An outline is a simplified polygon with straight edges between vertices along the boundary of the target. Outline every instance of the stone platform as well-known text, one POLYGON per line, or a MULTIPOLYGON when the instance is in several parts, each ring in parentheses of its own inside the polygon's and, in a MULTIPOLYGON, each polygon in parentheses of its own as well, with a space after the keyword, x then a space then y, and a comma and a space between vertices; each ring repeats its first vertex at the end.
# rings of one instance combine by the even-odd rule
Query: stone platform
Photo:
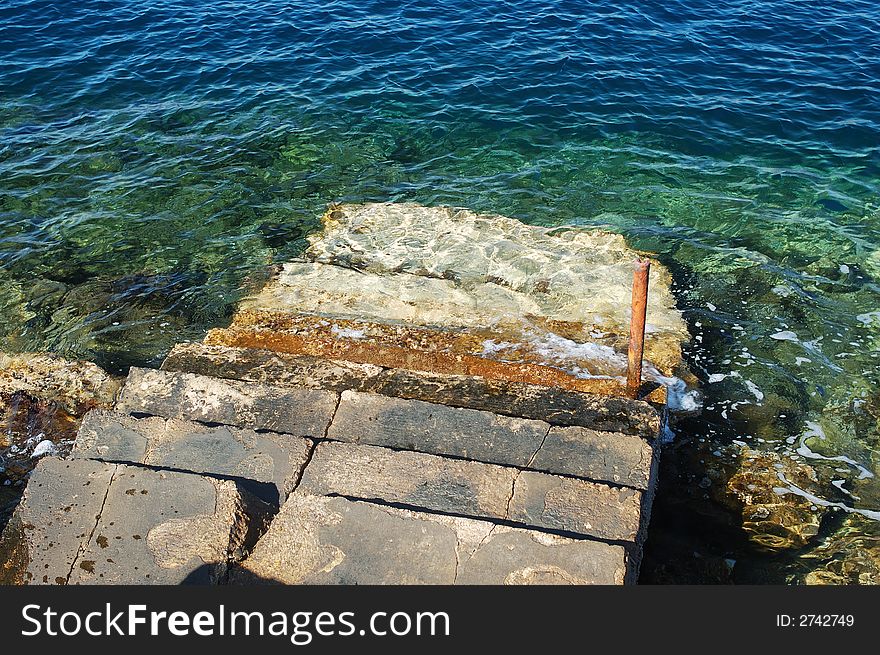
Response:
MULTIPOLYGON (((212 331, 203 343, 178 344, 158 370, 132 368, 112 410, 94 410, 84 418, 71 459, 44 458, 33 474, 23 500, 0 542, 8 563, 1 580, 21 583, 408 584, 618 584, 635 583, 657 480, 657 442, 665 422, 665 386, 647 382, 638 400, 622 397, 615 346, 621 316, 604 321, 581 306, 569 322, 560 318, 573 302, 564 286, 531 278, 549 274, 570 281, 572 271, 470 256, 487 269, 478 275, 460 264, 458 274, 420 255, 418 244, 401 260, 397 247, 377 248, 374 262, 351 240, 378 232, 385 206, 331 210, 324 236, 312 243, 311 255, 321 271, 281 277, 242 308, 228 329, 212 331), (575 343, 574 355, 563 363, 547 343, 575 343), (603 323, 602 344, 573 340, 603 323), (344 281, 362 265, 370 279, 360 286, 344 281), (342 222, 358 229, 340 232, 342 222)), ((676 372, 679 322, 662 287, 655 292, 661 313, 649 343, 662 363, 648 364, 660 381, 676 372)), ((541 260, 531 243, 547 248, 558 237, 517 226, 508 244, 527 259, 541 260)), ((424 216, 463 222, 468 229, 499 229, 500 217, 474 220, 428 209, 424 216)), ((607 272, 630 254, 615 240, 599 254, 607 272)), ((573 258, 585 242, 577 235, 563 242, 573 258)))

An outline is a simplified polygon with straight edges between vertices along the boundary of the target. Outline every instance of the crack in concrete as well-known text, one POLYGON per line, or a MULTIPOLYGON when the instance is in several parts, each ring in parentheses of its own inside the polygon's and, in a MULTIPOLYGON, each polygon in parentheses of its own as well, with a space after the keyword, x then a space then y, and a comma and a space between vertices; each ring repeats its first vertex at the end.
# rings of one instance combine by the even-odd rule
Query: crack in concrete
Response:
POLYGON ((510 509, 512 501, 514 497, 517 483, 522 475, 523 471, 518 470, 513 480, 510 493, 506 503, 506 507, 505 511, 504 520, 510 520, 510 509))
POLYGON ((553 426, 547 423, 547 429, 540 443, 526 464, 524 468, 530 468, 546 441, 553 426))
MULTIPOLYGON (((305 458, 303 463, 299 470, 298 474, 287 495, 287 499, 297 490, 302 481, 306 469, 311 462, 318 446, 318 441, 309 439, 305 458)), ((280 500, 279 507, 287 500, 280 500)))
POLYGON ((489 531, 487 533, 474 549, 471 555, 472 556, 477 553, 480 549, 490 538, 495 531, 499 526, 498 524, 493 524, 489 531))
POLYGON ((336 402, 332 413, 323 434, 322 439, 329 439, 329 431, 332 426, 340 406, 341 405, 342 395, 343 391, 335 394, 336 402))
POLYGON ((107 486, 101 506, 98 513, 95 518, 95 522, 88 536, 81 544, 72 562, 69 570, 65 579, 65 585, 69 583, 70 578, 79 559, 90 542, 100 522, 109 493, 118 471, 119 465, 114 465, 113 471, 107 486))

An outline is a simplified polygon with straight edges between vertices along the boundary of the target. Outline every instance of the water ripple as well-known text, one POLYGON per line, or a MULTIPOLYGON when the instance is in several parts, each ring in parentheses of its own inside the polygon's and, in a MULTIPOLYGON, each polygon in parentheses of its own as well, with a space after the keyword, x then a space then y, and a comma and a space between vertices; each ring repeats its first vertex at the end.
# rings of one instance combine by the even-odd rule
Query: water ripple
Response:
MULTIPOLYGON (((846 457, 877 472, 880 431, 880 322, 870 318, 880 303, 880 102, 880 13, 873 2, 804 3, 793 0, 647 3, 617 0, 590 8, 573 0, 502 4, 480 0, 243 3, 231 1, 179 2, 9 0, 0 5, 0 326, 5 350, 50 349, 115 367, 157 362, 170 345, 224 321, 240 296, 259 284, 267 264, 295 256, 328 201, 400 200, 461 205, 550 225, 598 225, 624 233, 635 246, 657 252, 675 273, 682 306, 696 333, 689 361, 707 388, 707 412, 682 432, 711 464, 716 448, 738 441, 760 450, 798 457, 792 445, 810 422, 824 427, 823 456, 846 457), (795 341, 771 338, 782 331, 796 335, 795 341)), ((827 503, 847 502, 868 513, 880 507, 877 479, 834 480, 820 491, 827 503)), ((816 466, 823 484, 842 474, 816 466)))

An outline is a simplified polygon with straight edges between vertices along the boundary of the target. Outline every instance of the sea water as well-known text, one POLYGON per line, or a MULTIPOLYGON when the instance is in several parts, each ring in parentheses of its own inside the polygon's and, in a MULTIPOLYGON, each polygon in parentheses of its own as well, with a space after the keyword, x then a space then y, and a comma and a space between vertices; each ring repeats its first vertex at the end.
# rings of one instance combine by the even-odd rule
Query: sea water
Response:
MULTIPOLYGON (((878 570, 880 295, 880 10, 874 2, 803 3, 793 0, 644 3, 633 0, 498 3, 481 0, 387 2, 79 1, 10 0, 0 4, 0 348, 7 351, 50 350, 122 371, 131 364, 156 365, 174 341, 200 338, 209 327, 225 324, 239 300, 262 286, 269 266, 301 255, 328 202, 403 201, 464 207, 550 227, 596 227, 622 234, 630 246, 654 253, 673 273, 675 294, 692 336, 687 362, 703 384, 704 412, 679 424, 663 455, 664 467, 643 572, 643 581, 716 580, 710 562, 722 562, 735 580, 801 581, 818 572, 829 580, 867 581, 878 570), (776 525, 745 516, 726 488, 744 453, 767 457, 789 482, 773 481, 781 508, 802 490, 802 522, 813 511, 819 529, 802 549, 752 537, 776 525), (790 466, 813 472, 809 490, 791 481, 790 466)), ((765 499, 757 509, 773 513, 776 505, 765 499)))

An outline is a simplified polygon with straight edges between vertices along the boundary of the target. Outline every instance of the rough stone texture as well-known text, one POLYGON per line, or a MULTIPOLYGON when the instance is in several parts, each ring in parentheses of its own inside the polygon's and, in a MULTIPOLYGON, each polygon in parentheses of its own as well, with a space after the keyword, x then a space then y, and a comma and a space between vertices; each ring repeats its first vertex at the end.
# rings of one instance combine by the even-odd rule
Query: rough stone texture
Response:
POLYGON ((100 514, 108 488, 116 467, 110 464, 85 460, 66 461, 55 458, 44 458, 38 463, 31 476, 19 506, 3 533, 0 549, 0 559, 6 562, 0 582, 24 584, 66 584, 80 550, 85 546, 100 514))
POLYGON ((349 390, 372 392, 395 397, 427 401, 545 421, 554 425, 587 427, 608 432, 634 434, 653 439, 660 431, 661 415, 650 403, 619 397, 585 393, 551 387, 499 380, 489 380, 476 376, 454 375, 393 368, 280 352, 195 343, 184 343, 175 346, 161 367, 166 370, 191 372, 203 375, 251 381, 271 385, 329 389, 338 392, 349 390))
POLYGON ((420 401, 391 398, 379 395, 347 391, 342 393, 340 404, 328 433, 330 439, 461 457, 485 462, 523 466, 527 465, 544 440, 549 426, 543 422, 506 417, 482 411, 450 407, 420 401))
POLYGON ((484 542, 468 553, 468 557, 459 568, 456 584, 554 585, 621 584, 635 579, 634 569, 624 548, 593 541, 568 539, 539 532, 497 526, 489 532, 484 542))
POLYGON ((523 471, 516 481, 508 517, 513 521, 536 527, 575 533, 613 541, 636 542, 640 534, 642 493, 628 488, 614 488, 573 478, 523 471))
MULTIPOLYGON (((452 331, 442 328, 335 319, 331 322, 322 317, 295 313, 260 310, 240 310, 229 327, 210 330, 205 339, 206 344, 257 349, 341 360, 390 368, 400 368, 453 375, 479 376, 485 379, 547 386, 582 392, 618 396, 626 394, 620 375, 625 372, 625 357, 617 353, 608 355, 615 361, 614 370, 606 376, 584 377, 581 372, 594 370, 589 363, 567 355, 571 352, 590 351, 589 344, 563 341, 558 353, 550 346, 537 345, 520 357, 519 350, 506 357, 493 355, 499 343, 509 350, 520 343, 516 339, 507 342, 507 335, 491 330, 452 331), (541 358, 548 349, 554 353, 550 362, 541 358)), ((662 403, 666 401, 666 387, 652 382, 643 386, 643 399, 662 403)))
POLYGON ((597 430, 634 434, 651 440, 659 434, 662 415, 649 402, 613 396, 567 390, 562 388, 498 380, 490 380, 475 376, 456 376, 393 368, 384 370, 382 377, 370 391, 389 396, 414 399, 454 406, 487 411, 505 415, 544 421, 553 425, 590 427, 597 430))
POLYGON ((110 461, 136 463, 211 475, 241 478, 273 486, 272 494, 254 484, 250 489, 260 497, 275 502, 284 499, 297 483, 312 445, 310 440, 289 435, 258 432, 225 426, 210 427, 189 421, 151 417, 139 419, 106 410, 96 410, 86 415, 72 456, 81 458, 92 457, 110 461))
POLYGON ((375 380, 383 373, 384 369, 378 366, 302 355, 191 342, 177 343, 162 362, 161 369, 166 371, 187 372, 220 378, 253 382, 282 387, 294 387, 308 389, 325 389, 339 392, 343 390, 371 390, 375 380))
POLYGON ((529 468, 555 473, 561 473, 646 490, 650 487, 654 450, 651 445, 639 437, 634 436, 601 432, 579 427, 552 427, 529 468))
POLYGON ((505 518, 517 473, 516 469, 469 461, 451 459, 408 451, 394 451, 379 447, 327 442, 318 446, 304 474, 299 489, 315 495, 327 495, 336 494, 356 499, 377 500, 440 512, 487 518, 505 518))
POLYGON ((269 430, 302 436, 323 437, 338 402, 334 392, 321 390, 279 388, 261 384, 235 381, 184 373, 132 368, 116 406, 119 411, 154 415, 269 430))
POLYGON ((177 584, 185 582, 215 583, 225 576, 228 565, 253 539, 254 531, 264 527, 268 507, 240 490, 234 482, 217 480, 189 474, 147 469, 86 460, 63 460, 47 457, 36 467, 22 502, 3 535, 3 551, 13 554, 4 581, 32 584, 177 584))
MULTIPOLYGON (((582 341, 625 340, 628 333, 633 260, 638 256, 620 235, 583 227, 550 228, 525 224, 515 219, 449 207, 428 207, 410 203, 370 203, 332 205, 323 218, 323 230, 309 236, 310 246, 304 255, 314 263, 334 265, 341 279, 322 271, 313 272, 314 283, 301 263, 288 263, 290 275, 283 273, 253 301, 257 305, 278 303, 278 296, 294 295, 303 286, 311 291, 310 306, 329 316, 353 310, 361 316, 399 317, 412 322, 482 324, 525 317, 525 333, 548 331, 582 341), (442 291, 426 287, 443 284, 442 291)), ((662 368, 681 362, 680 343, 689 337, 671 290, 672 277, 661 263, 652 261, 646 357, 662 368)))
POLYGON ((241 490, 234 482, 175 472, 153 470, 119 465, 109 488, 103 510, 92 535, 72 570, 69 584, 215 584, 225 579, 230 561, 240 558, 249 541, 249 533, 265 524, 268 507, 241 490))
POLYGON ((90 362, 68 360, 50 353, 30 353, 12 354, 0 353, 0 397, 17 392, 26 392, 33 397, 60 402, 68 413, 78 415, 95 406, 108 406, 112 404, 120 384, 118 380, 90 362))
POLYGON ((527 584, 531 583, 596 584, 622 584, 627 574, 627 555, 623 548, 592 541, 569 539, 472 520, 396 509, 337 497, 320 497, 302 494, 298 490, 289 499, 251 554, 231 576, 233 583, 274 582, 289 584, 527 584))

